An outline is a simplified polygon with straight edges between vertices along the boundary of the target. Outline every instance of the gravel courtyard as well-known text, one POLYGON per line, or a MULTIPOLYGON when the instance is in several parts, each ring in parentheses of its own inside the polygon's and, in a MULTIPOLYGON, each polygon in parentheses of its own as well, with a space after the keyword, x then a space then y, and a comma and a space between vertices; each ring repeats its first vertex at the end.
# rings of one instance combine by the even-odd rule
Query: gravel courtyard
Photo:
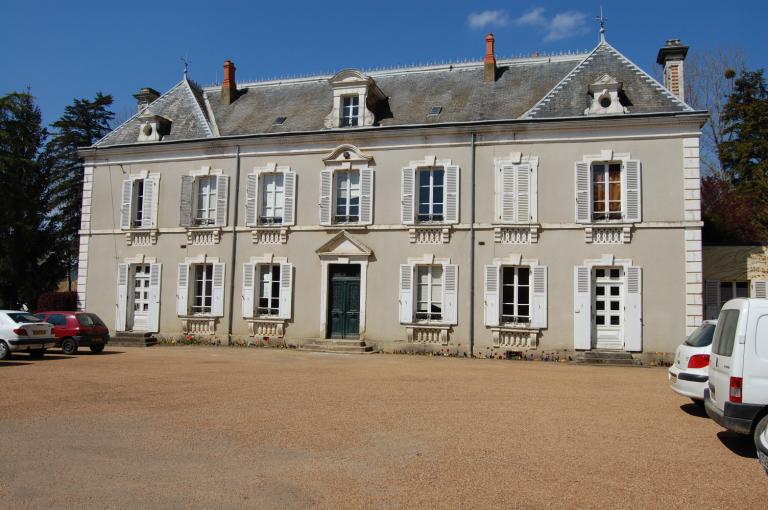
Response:
POLYGON ((45 360, 33 361, 22 354, 0 364, 0 432, 0 508, 396 508, 631 507, 766 508, 768 479, 758 464, 751 441, 723 431, 694 406, 668 390, 665 369, 588 367, 549 363, 386 355, 346 356, 278 350, 187 347, 156 347, 147 349, 113 348, 100 357, 86 353, 70 358, 54 352, 45 360))

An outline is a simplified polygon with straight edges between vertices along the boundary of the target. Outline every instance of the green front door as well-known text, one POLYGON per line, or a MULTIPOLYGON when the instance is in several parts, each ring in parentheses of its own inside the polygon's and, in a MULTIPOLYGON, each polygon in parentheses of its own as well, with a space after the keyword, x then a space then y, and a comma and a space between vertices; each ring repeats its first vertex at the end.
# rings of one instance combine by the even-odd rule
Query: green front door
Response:
POLYGON ((358 338, 359 330, 360 300, 360 265, 354 264, 345 264, 341 265, 330 265, 329 270, 329 338, 358 338))

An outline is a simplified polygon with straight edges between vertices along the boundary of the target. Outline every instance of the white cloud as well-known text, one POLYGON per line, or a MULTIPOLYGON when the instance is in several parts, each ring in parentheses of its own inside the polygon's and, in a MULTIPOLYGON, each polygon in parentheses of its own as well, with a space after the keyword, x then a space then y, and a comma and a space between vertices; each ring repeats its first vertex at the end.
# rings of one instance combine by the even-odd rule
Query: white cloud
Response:
POLYGON ((487 26, 505 26, 510 22, 506 12, 502 10, 489 10, 476 13, 470 13, 467 19, 470 28, 476 29, 483 28, 487 26))
POLYGON ((556 41, 583 34, 588 31, 586 24, 587 18, 586 14, 575 11, 556 13, 551 19, 545 15, 545 8, 537 7, 527 11, 517 18, 511 18, 505 10, 488 10, 469 14, 467 20, 469 27, 475 29, 479 29, 490 26, 504 27, 509 25, 535 27, 545 31, 544 42, 556 41))
POLYGON ((586 22, 586 15, 583 13, 572 11, 570 12, 558 13, 549 24, 547 33, 544 39, 545 42, 559 40, 583 34, 587 31, 586 22))

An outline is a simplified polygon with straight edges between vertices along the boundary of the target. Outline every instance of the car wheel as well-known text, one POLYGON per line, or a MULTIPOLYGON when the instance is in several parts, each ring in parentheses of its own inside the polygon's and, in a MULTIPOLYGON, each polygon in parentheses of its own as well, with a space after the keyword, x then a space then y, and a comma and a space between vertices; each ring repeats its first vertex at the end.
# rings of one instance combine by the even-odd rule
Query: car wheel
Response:
POLYGON ((42 359, 44 356, 46 351, 45 347, 41 349, 33 349, 29 351, 29 354, 32 359, 42 359))
POLYGON ((768 427, 768 414, 764 416, 757 424, 754 429, 753 436, 755 447, 759 450, 760 443, 761 439, 761 435, 765 432, 768 427))
POLYGON ((98 344, 94 345, 91 345, 90 348, 91 352, 95 354, 99 354, 100 353, 104 350, 105 346, 104 344, 98 344))
POLYGON ((11 354, 10 348, 9 347, 6 342, 0 340, 0 360, 5 360, 10 358, 11 354))
POLYGON ((66 338, 62 340, 61 345, 62 352, 67 355, 73 355, 77 353, 78 347, 77 343, 71 338, 66 338))

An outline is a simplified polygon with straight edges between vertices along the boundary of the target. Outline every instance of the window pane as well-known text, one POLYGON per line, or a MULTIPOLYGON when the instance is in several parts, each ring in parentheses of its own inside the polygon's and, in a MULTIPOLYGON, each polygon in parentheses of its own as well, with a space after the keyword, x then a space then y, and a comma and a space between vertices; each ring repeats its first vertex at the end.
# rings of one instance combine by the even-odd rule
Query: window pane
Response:
POLYGON ((595 321, 597 325, 604 325, 605 323, 605 317, 600 315, 598 315, 595 317, 595 321))
POLYGON ((518 281, 519 285, 527 286, 529 283, 530 270, 526 267, 522 267, 518 269, 518 281))
POLYGON ((512 285, 514 282, 514 267, 504 267, 502 270, 502 275, 503 285, 512 285))
POLYGON ((606 310, 605 309, 605 301, 599 300, 600 301, 596 301, 596 309, 600 311, 606 310))
POLYGON ((444 181, 444 170, 441 169, 437 170, 437 169, 432 172, 433 176, 433 184, 436 186, 442 186, 444 181))
POLYGON ((611 301, 610 305, 610 309, 613 311, 619 311, 620 309, 620 303, 617 301, 611 301))
POLYGON ((620 291, 619 287, 613 286, 610 289, 610 295, 613 296, 618 296, 620 295, 620 291))
POLYGON ((611 269, 610 272, 610 276, 612 279, 616 279, 620 277, 620 270, 618 269, 611 269))
POLYGON ((596 294, 599 296, 603 296, 605 293, 605 288, 601 286, 598 286, 596 289, 596 294))
POLYGON ((617 316, 611 316, 610 319, 610 324, 615 326, 620 325, 620 318, 617 316))
POLYGON ((526 305, 520 305, 518 308, 518 316, 521 317, 528 317, 529 315, 529 307, 526 303, 526 305))
POLYGON ((746 282, 736 282, 736 289, 735 296, 739 298, 744 298, 749 297, 749 284, 746 282))
POLYGON ((595 273, 597 278, 601 278, 605 277, 605 270, 603 269, 597 269, 595 273))
POLYGON ((505 316, 513 316, 514 314, 514 305, 512 304, 503 304, 502 307, 502 314, 505 316))

